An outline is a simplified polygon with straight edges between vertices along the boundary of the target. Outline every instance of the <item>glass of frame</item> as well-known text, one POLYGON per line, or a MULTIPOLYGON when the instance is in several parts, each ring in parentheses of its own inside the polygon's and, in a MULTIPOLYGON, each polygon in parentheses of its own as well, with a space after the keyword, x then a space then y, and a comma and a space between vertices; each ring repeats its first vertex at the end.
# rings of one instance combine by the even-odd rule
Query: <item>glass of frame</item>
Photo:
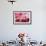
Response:
POLYGON ((19 25, 24 24, 32 24, 32 12, 30 11, 13 11, 13 24, 18 24, 16 25, 21 24, 19 25))

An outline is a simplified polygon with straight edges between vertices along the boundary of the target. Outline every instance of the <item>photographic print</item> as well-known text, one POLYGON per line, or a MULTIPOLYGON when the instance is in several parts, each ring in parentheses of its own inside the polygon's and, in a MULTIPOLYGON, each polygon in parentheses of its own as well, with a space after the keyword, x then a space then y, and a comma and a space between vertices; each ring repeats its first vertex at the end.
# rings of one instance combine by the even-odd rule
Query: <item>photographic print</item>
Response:
POLYGON ((13 24, 31 24, 32 22, 32 12, 30 11, 13 11, 13 24))

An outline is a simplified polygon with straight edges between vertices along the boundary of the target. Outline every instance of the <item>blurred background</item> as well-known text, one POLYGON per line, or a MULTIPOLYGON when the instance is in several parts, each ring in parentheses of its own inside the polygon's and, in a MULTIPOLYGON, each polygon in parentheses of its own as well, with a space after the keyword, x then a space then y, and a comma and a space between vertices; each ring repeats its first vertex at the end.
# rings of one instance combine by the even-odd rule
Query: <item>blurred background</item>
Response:
POLYGON ((45 41, 46 40, 46 0, 16 0, 16 2, 13 5, 10 2, 8 2, 8 0, 0 0, 0 41, 4 40, 4 41, 7 41, 7 40, 15 40, 15 38, 17 38, 18 36, 17 37, 18 33, 23 32, 27 33, 27 34, 31 34, 29 35, 33 39, 37 40, 37 41, 41 41, 42 40, 42 41, 45 41), (32 24, 31 25, 15 25, 13 24, 13 11, 32 11, 32 24), (31 36, 30 35, 31 35, 31 36))

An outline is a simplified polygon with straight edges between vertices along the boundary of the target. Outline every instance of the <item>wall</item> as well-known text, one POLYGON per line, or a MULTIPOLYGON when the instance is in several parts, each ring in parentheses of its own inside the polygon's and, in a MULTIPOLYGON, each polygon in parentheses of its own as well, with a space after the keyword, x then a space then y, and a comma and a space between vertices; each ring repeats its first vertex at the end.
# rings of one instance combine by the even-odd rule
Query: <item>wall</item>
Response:
POLYGON ((31 38, 38 41, 42 40, 46 40, 46 36, 45 38, 46 32, 45 34, 46 30, 45 32, 46 29, 45 26, 46 28, 46 22, 45 21, 46 17, 45 14, 46 16, 45 10, 46 12, 44 5, 45 7, 45 5, 44 1, 46 0, 42 1, 44 0, 16 0, 16 1, 13 5, 9 2, 6 0, 0 0, 0 40, 12 40, 10 39, 15 40, 15 38, 16 38, 18 33, 20 32, 24 32, 30 34, 31 34, 31 38), (29 10, 30 11, 31 9, 32 13, 32 25, 13 25, 13 11, 25 11, 23 10, 28 11, 29 10))

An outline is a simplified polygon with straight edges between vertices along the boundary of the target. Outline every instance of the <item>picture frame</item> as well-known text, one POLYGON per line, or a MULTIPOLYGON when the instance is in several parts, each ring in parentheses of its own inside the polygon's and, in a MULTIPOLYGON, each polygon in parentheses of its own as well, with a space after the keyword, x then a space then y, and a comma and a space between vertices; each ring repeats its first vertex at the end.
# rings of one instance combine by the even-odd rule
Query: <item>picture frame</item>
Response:
POLYGON ((13 24, 16 25, 23 25, 24 24, 25 25, 32 24, 32 12, 30 11, 13 11, 13 24))

